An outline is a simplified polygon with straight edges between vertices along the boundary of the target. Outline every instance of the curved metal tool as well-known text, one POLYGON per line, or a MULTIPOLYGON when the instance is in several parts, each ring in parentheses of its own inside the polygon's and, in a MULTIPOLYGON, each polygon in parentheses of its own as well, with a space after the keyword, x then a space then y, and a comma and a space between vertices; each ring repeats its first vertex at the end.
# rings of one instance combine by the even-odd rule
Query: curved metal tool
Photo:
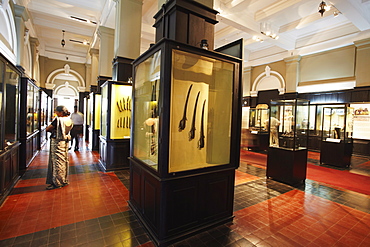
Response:
POLYGON ((193 138, 194 140, 195 134, 195 129, 196 131, 195 125, 196 117, 197 105, 200 93, 200 91, 198 91, 198 92, 195 103, 193 114, 192 124, 191 128, 189 132, 189 140, 190 142, 193 138))
POLYGON ((193 85, 191 84, 188 90, 188 91, 184 107, 183 116, 179 123, 179 127, 178 127, 180 132, 185 129, 186 125, 187 118, 186 117, 187 107, 190 94, 191 90, 193 85))
POLYGON ((201 122, 200 133, 200 137, 198 141, 198 149, 200 149, 204 148, 205 144, 204 139, 205 139, 204 130, 204 117, 205 105, 206 101, 205 99, 203 105, 202 109, 201 122))

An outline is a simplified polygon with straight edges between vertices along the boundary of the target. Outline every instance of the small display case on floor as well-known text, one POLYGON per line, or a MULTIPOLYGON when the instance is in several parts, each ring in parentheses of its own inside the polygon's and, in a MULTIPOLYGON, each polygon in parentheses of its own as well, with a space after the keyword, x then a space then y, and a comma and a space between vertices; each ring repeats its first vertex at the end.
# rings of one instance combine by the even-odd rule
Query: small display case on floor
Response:
POLYGON ((101 86, 101 120, 100 143, 99 154, 100 152, 100 164, 104 171, 120 170, 129 168, 130 142, 132 98, 131 99, 132 92, 132 84, 127 82, 107 81, 101 86))
POLYGON ((290 100, 279 100, 271 101, 269 124, 270 140, 268 153, 267 170, 267 177, 292 185, 302 183, 306 180, 307 157, 308 124, 309 110, 309 101, 302 99, 294 99, 290 100))
POLYGON ((322 134, 322 140, 320 154, 320 164, 327 164, 342 167, 346 167, 350 166, 352 153, 353 143, 352 135, 353 133, 353 127, 354 109, 350 107, 323 107, 322 134))
POLYGON ((255 108, 251 108, 249 111, 249 124, 248 128, 244 130, 243 137, 244 137, 242 141, 244 147, 253 150, 267 150, 269 142, 269 135, 268 128, 269 110, 267 104, 262 104, 264 105, 259 105, 255 108))

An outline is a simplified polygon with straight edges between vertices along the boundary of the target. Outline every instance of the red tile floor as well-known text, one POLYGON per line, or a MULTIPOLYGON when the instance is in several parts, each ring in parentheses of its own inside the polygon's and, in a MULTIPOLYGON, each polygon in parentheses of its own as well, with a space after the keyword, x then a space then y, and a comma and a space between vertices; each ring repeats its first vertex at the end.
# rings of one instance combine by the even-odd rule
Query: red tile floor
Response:
MULTIPOLYGON (((44 190, 48 156, 48 147, 43 148, 0 208, 0 246, 143 246, 147 247, 154 246, 145 230, 128 207, 127 201, 129 197, 128 190, 129 172, 125 171, 104 173, 97 170, 98 154, 84 149, 79 152, 70 152, 70 184, 62 189, 44 190)), ((345 190, 337 189, 310 180, 303 186, 296 188, 265 178, 265 170, 257 165, 241 164, 241 168, 236 173, 234 211, 235 218, 232 222, 193 236, 171 246, 319 246, 370 246, 370 196, 345 190)))

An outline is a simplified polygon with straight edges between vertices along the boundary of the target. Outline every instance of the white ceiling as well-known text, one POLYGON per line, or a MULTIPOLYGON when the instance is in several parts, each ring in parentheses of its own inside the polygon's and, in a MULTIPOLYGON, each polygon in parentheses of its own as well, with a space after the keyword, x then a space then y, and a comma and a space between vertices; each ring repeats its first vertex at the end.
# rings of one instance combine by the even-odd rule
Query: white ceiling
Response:
MULTIPOLYGON (((222 46, 243 37, 245 43, 244 58, 246 67, 276 61, 292 55, 304 55, 347 45, 361 39, 370 38, 370 0, 339 0, 325 1, 336 7, 326 12, 322 18, 318 12, 318 6, 322 0, 214 0, 214 8, 220 12, 216 19, 220 22, 215 25, 215 48, 222 46), (260 33, 260 23, 270 23, 279 34, 279 39, 275 40, 260 33), (341 12, 335 19, 333 15, 335 8, 341 12), (263 39, 262 43, 254 40, 253 36, 263 39)), ((65 60, 67 56, 70 61, 84 63, 89 62, 87 53, 91 47, 98 48, 96 30, 99 25, 114 28, 115 16, 115 0, 16 0, 17 4, 25 6, 28 10, 30 19, 26 25, 32 37, 37 37, 40 43, 40 54, 51 58, 65 60), (62 47, 60 43, 62 38, 62 30, 65 30, 66 46, 62 47), (70 17, 73 16, 94 22, 97 24, 74 20, 70 17), (83 45, 69 40, 86 41, 91 45, 83 45)), ((152 26, 154 22, 153 16, 158 10, 158 0, 143 0, 143 12, 141 53, 149 48, 150 43, 154 43, 155 30, 152 26)))

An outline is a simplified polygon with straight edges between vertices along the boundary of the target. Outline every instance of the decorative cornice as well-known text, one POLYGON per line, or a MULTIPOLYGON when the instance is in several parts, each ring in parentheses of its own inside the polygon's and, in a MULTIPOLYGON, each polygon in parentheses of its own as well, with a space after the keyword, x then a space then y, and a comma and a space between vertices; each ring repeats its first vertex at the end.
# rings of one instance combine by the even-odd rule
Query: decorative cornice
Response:
POLYGON ((29 17, 28 13, 25 7, 24 6, 16 5, 15 3, 14 8, 15 15, 16 17, 20 17, 24 20, 22 21, 26 21, 30 18, 29 17))
POLYGON ((370 48, 370 38, 366 38, 368 39, 357 40, 359 41, 354 41, 354 45, 358 48, 362 48, 360 49, 366 48, 370 48))

